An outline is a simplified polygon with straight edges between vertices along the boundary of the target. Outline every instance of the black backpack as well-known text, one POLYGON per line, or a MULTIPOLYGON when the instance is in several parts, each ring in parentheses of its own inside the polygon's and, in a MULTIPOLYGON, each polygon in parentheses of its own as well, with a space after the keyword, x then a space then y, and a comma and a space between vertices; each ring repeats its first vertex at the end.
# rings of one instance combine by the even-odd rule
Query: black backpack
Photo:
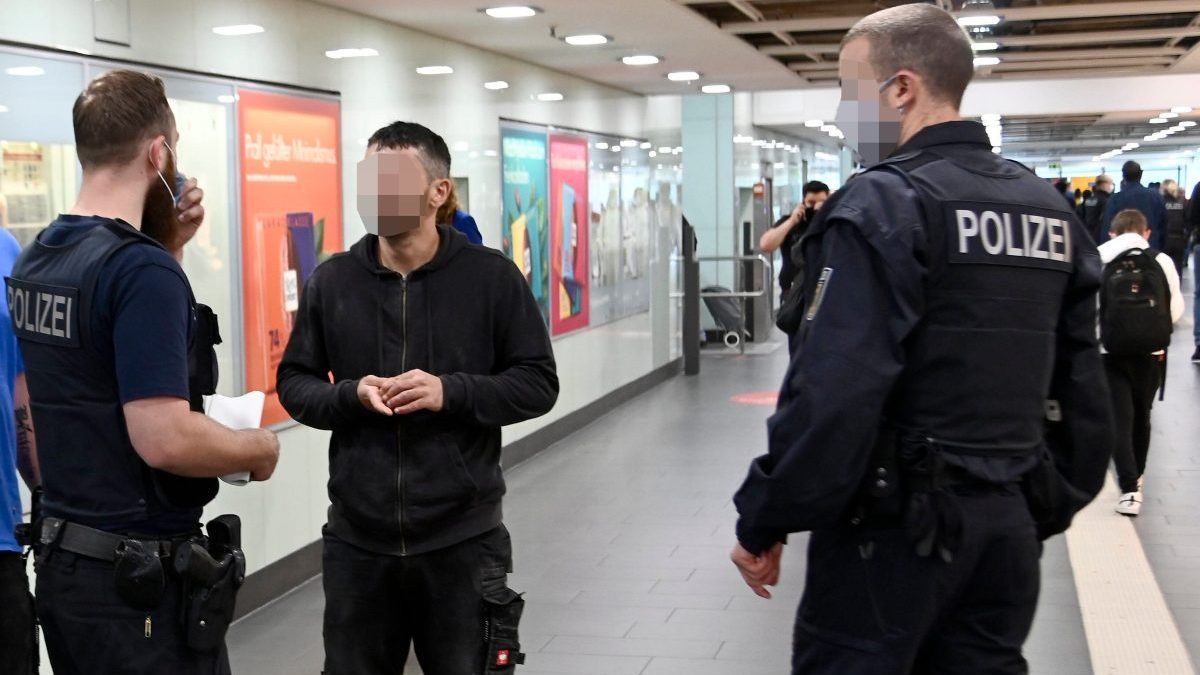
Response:
POLYGON ((1170 292, 1166 275, 1157 261, 1158 252, 1153 249, 1141 249, 1133 248, 1119 255, 1105 266, 1101 291, 1100 310, 1101 341, 1108 352, 1117 355, 1147 355, 1167 348, 1170 344, 1173 327, 1170 312, 1170 292))

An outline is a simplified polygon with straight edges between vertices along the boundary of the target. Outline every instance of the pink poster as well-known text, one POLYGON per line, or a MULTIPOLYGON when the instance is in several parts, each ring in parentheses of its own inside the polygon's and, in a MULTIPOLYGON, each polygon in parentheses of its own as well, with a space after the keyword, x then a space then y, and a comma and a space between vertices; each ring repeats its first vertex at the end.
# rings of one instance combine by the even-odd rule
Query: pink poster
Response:
POLYGON ((573 136, 555 135, 550 138, 550 170, 549 174, 551 215, 551 327, 554 336, 587 327, 589 323, 588 252, 588 144, 586 139, 573 136))

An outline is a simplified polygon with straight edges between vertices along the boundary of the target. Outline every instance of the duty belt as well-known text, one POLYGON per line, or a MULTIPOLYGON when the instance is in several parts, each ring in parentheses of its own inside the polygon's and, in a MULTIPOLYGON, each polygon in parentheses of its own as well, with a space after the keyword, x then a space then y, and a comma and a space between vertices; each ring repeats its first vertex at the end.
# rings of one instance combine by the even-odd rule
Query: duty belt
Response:
POLYGON ((117 555, 117 550, 122 543, 133 539, 141 543, 146 549, 157 552, 158 557, 165 559, 169 558, 178 542, 187 538, 186 534, 174 539, 146 539, 124 536, 111 533, 52 517, 43 517, 37 542, 43 547, 49 547, 108 562, 115 562, 117 555))

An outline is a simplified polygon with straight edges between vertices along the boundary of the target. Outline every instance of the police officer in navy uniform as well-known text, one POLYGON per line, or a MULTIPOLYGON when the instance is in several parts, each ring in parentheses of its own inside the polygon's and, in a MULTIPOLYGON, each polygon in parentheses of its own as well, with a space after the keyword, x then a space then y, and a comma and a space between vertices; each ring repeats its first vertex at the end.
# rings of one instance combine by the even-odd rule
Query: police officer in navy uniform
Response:
MULTIPOLYGON (((174 149, 178 135, 161 80, 147 74, 116 70, 94 80, 74 103, 73 118, 77 151, 83 170, 83 185, 73 210, 54 221, 20 257, 7 283, 10 312, 26 364, 45 492, 35 533, 37 608, 52 666, 57 675, 89 673, 228 673, 222 630, 212 630, 233 612, 229 593, 213 593, 228 604, 219 608, 197 601, 193 565, 205 563, 209 541, 199 537, 201 508, 217 494, 215 477, 248 470, 255 481, 270 478, 278 457, 278 439, 265 430, 232 431, 191 410, 189 381, 205 381, 189 371, 189 346, 196 347, 197 307, 177 257, 203 220, 202 195, 192 180, 175 189, 174 149)), ((245 565, 230 557, 210 568, 226 590, 245 565)))
POLYGON ((1111 415, 1096 337, 1096 296, 1101 270, 1095 246, 1062 196, 1024 167, 995 155, 983 126, 959 119, 958 106, 974 71, 970 40, 951 15, 931 5, 909 3, 868 16, 847 33, 839 64, 843 93, 838 122, 869 168, 827 202, 805 241, 804 310, 798 351, 787 372, 778 409, 769 422, 769 453, 755 460, 735 499, 739 514, 734 560, 750 588, 765 598, 779 578, 782 546, 790 532, 811 531, 805 589, 794 631, 794 674, 1026 673, 1022 649, 1033 619, 1039 588, 1040 539, 1066 528, 1072 515, 1100 490, 1112 441, 1111 415))

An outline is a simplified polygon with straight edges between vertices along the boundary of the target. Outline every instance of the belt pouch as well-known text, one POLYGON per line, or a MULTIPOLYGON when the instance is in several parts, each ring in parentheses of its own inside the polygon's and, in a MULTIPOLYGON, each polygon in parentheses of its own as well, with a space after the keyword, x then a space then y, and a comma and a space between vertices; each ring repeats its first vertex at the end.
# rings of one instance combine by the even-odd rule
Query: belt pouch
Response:
POLYGON ((153 610, 161 604, 166 585, 165 572, 157 550, 157 546, 149 547, 142 541, 126 539, 116 546, 114 560, 114 579, 118 594, 126 604, 135 609, 145 611, 153 610))

